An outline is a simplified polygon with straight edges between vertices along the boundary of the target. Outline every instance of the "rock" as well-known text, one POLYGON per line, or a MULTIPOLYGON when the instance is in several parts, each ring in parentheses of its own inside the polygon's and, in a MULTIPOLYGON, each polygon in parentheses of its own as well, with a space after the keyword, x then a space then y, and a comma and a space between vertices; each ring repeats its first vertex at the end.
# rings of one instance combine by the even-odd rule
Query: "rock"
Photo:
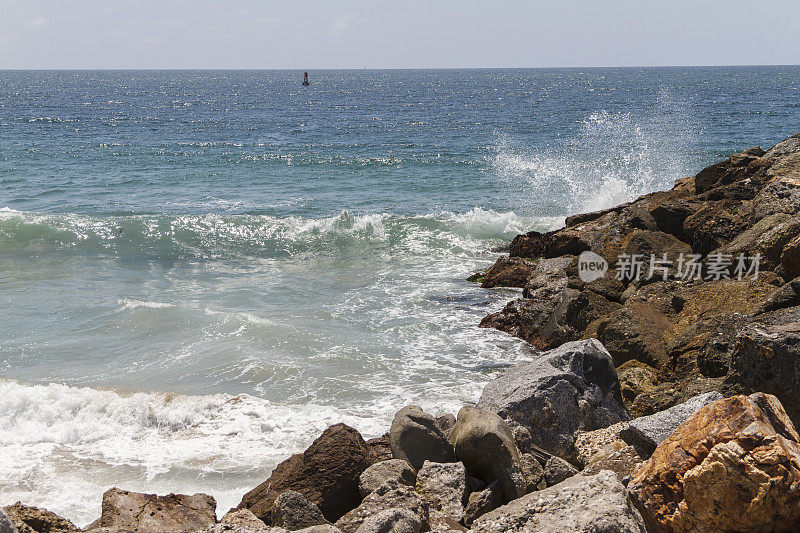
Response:
POLYGON ((326 429, 311 445, 304 453, 295 455, 278 465, 269 479, 245 495, 238 507, 249 509, 259 518, 269 524, 271 519, 271 512, 276 498, 282 493, 288 490, 297 491, 309 501, 315 503, 327 520, 334 521, 358 505, 361 500, 358 486, 360 474, 371 464, 370 452, 358 431, 343 424, 336 424, 326 429))
POLYGON ((793 531, 800 522, 800 437, 777 399, 771 395, 758 393, 722 399, 703 407, 677 428, 671 436, 659 445, 650 459, 644 463, 628 486, 631 497, 652 532, 676 532, 685 531, 726 532, 793 531))
POLYGON ((292 490, 281 493, 275 500, 271 515, 273 525, 293 531, 308 527, 319 525, 324 525, 328 523, 317 506, 309 501, 301 494, 292 490))
POLYGON ((783 285, 761 304, 756 314, 764 313, 800 306, 800 277, 783 285))
POLYGON ((713 391, 696 396, 685 402, 660 412, 631 420, 619 433, 621 438, 636 449, 640 457, 649 458, 659 444, 665 440, 675 429, 699 409, 722 398, 722 394, 713 391))
POLYGON ((598 454, 606 454, 611 450, 617 450, 627 445, 619 436, 620 431, 627 426, 627 422, 621 422, 601 429, 577 433, 575 438, 576 458, 576 463, 580 466, 584 468, 593 461, 598 454))
POLYGON ((284 533, 286 530, 282 528, 274 528, 267 526, 264 522, 260 520, 250 511, 246 509, 230 510, 215 526, 206 530, 206 533, 284 533))
POLYGON ((634 447, 629 445, 626 446, 621 443, 616 442, 606 447, 598 453, 593 456, 591 460, 581 472, 582 475, 594 475, 602 471, 612 471, 624 485, 627 485, 634 474, 642 464, 643 460, 634 447))
POLYGON ((535 271, 535 263, 527 259, 516 257, 511 257, 501 256, 495 263, 486 273, 481 285, 482 288, 505 287, 524 287, 528 277, 535 271))
POLYGON ((658 375, 656 369, 635 359, 630 359, 616 368, 620 383, 621 392, 624 399, 628 402, 632 402, 640 394, 654 390, 659 381, 658 375))
POLYGON ((381 437, 370 439, 365 442, 366 445, 369 451, 370 457, 373 463, 389 460, 393 458, 389 441, 389 437, 388 433, 381 437))
POLYGON ((774 213, 763 218, 737 236, 730 242, 722 246, 713 252, 731 255, 735 258, 742 254, 749 257, 754 257, 757 253, 761 256, 760 267, 765 270, 770 270, 781 264, 782 251, 792 240, 800 234, 800 218, 784 213, 774 213))
POLYGON ((467 497, 466 470, 463 463, 459 462, 453 463, 434 463, 426 460, 417 476, 417 490, 428 503, 429 509, 440 511, 458 521, 462 521, 464 514, 464 504, 467 497))
POLYGON ((436 417, 436 424, 442 431, 447 436, 449 432, 454 426, 456 421, 456 417, 452 414, 449 413, 441 416, 436 417))
POLYGON ((2 509, 0 507, 0 533, 18 533, 17 529, 2 509))
POLYGON ((545 235, 539 232, 533 231, 526 234, 518 235, 513 239, 510 245, 509 252, 509 257, 532 258, 537 258, 543 255, 545 240, 545 235))
POLYGON ((464 521, 465 525, 469 526, 479 517, 490 511, 495 509, 503 504, 503 499, 502 488, 497 480, 481 491, 472 492, 469 496, 467 505, 464 514, 464 521))
POLYGON ((551 456, 547 461, 543 470, 546 486, 549 487, 557 484, 577 474, 578 470, 568 462, 556 456, 551 456))
POLYGON ((414 471, 406 461, 401 459, 393 459, 373 464, 362 473, 359 480, 359 489, 362 499, 388 481, 394 481, 400 484, 414 487, 416 483, 416 475, 414 471))
POLYGON ((216 523, 216 502, 213 497, 203 494, 186 495, 172 494, 165 496, 158 496, 154 494, 144 494, 112 488, 103 494, 101 517, 87 527, 85 531, 163 532, 181 532, 204 531, 214 527, 216 523))
POLYGON ((611 357, 599 341, 591 339, 569 343, 540 355, 533 361, 512 367, 485 387, 478 406, 513 420, 530 431, 534 444, 555 455, 573 461, 575 457, 574 436, 576 432, 598 429, 628 419, 629 415, 623 403, 618 379, 611 357))
POLYGON ((420 407, 411 405, 403 408, 395 415, 389 432, 390 444, 394 458, 406 460, 416 471, 420 469, 426 459, 434 462, 454 462, 455 458, 452 447, 449 442, 446 435, 436 423, 436 419, 423 411, 420 407))
POLYGON ((469 474, 489 483, 498 479, 506 500, 512 500, 525 494, 530 479, 526 474, 519 451, 516 446, 511 429, 498 415, 487 410, 466 406, 459 411, 457 422, 450 436, 457 458, 463 462, 469 474))
POLYGON ((529 494, 482 516, 474 522, 471 531, 478 533, 515 532, 626 533, 646 533, 640 516, 627 499, 625 488, 612 472, 602 472, 593 476, 574 476, 561 483, 541 491, 529 494))
POLYGON ((14 504, 3 508, 2 511, 5 513, 7 522, 10 522, 19 533, 71 533, 80 531, 73 523, 66 519, 61 517, 56 514, 45 509, 25 505, 20 502, 14 504))
POLYGON ((368 518, 390 509, 401 509, 412 512, 419 520, 424 531, 429 527, 429 513, 428 506, 421 496, 410 487, 389 481, 367 496, 358 507, 347 513, 336 522, 335 526, 345 533, 354 533, 368 518))
POLYGON ((534 454, 526 453, 521 453, 520 455, 522 467, 526 481, 525 493, 529 492, 544 489, 546 486, 543 467, 534 454))
POLYGON ((796 237, 788 243, 786 245, 781 252, 781 258, 780 256, 781 265, 787 278, 792 279, 800 276, 800 236, 796 237))
POLYGON ((597 332, 597 338, 601 341, 613 358, 614 364, 619 366, 630 360, 635 359, 652 367, 660 368, 668 365, 667 346, 663 332, 672 329, 672 323, 669 318, 656 307, 646 302, 634 301, 628 301, 626 306, 609 315, 599 326, 597 332))
POLYGON ((420 533, 422 530, 422 524, 418 516, 412 512, 404 509, 396 508, 392 508, 380 512, 367 518, 356 531, 356 533, 420 533))

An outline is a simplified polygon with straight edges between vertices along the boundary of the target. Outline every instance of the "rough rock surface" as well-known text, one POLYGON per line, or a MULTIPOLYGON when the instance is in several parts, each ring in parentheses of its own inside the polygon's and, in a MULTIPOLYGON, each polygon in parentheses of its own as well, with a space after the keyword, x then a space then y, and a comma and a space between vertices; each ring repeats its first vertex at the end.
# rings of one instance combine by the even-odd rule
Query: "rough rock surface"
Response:
POLYGON ((577 474, 578 470, 568 462, 556 456, 551 456, 547 461, 544 467, 544 476, 546 484, 549 487, 557 484, 577 474))
POLYGON ((484 288, 501 287, 524 287, 527 280, 535 270, 535 262, 522 258, 501 256, 493 266, 486 272, 481 285, 484 288))
POLYGON ((719 400, 702 408, 677 428, 671 436, 659 445, 650 459, 644 463, 628 486, 632 499, 652 532, 726 532, 794 531, 800 524, 800 438, 780 403, 774 396, 758 393, 748 396, 741 395, 719 400))
POLYGON ((534 492, 486 514, 476 520, 471 530, 477 533, 520 532, 646 533, 640 516, 627 499, 625 488, 612 472, 602 472, 594 476, 574 476, 561 483, 539 492, 534 492))
POLYGON ((496 414, 486 410, 465 406, 459 412, 457 421, 450 435, 457 458, 464 463, 469 474, 488 483, 498 480, 506 500, 512 500, 525 494, 529 480, 526 474, 520 453, 515 444, 513 434, 509 426, 496 414))
POLYGON ((383 511, 399 508, 410 511, 418 517, 423 529, 427 529, 429 525, 429 511, 427 503, 422 498, 413 488, 393 482, 388 482, 364 498, 359 506, 341 517, 334 525, 344 533, 353 533, 369 518, 383 511))
POLYGON ((512 367, 487 385, 480 399, 478 406, 510 419, 530 430, 534 444, 555 455, 574 461, 576 456, 574 438, 575 432, 599 429, 630 418, 623 403, 617 374, 610 356, 599 341, 591 339, 566 344, 558 348, 542 354, 533 361, 512 367))
POLYGON ((394 458, 406 460, 416 471, 420 469, 426 459, 434 462, 454 462, 455 458, 452 447, 447 438, 434 417, 424 412, 420 407, 411 405, 403 408, 394 417, 389 434, 390 444, 394 458))
POLYGON ((466 470, 463 463, 459 462, 453 463, 437 463, 425 461, 417 476, 417 490, 427 502, 430 510, 437 510, 451 517, 457 522, 462 520, 464 515, 464 505, 467 495, 466 470))
POLYGON ((376 463, 366 469, 361 475, 359 481, 359 489, 362 499, 388 481, 395 481, 399 484, 407 485, 413 487, 416 483, 416 475, 414 471, 406 461, 402 459, 392 459, 376 463))
POLYGON ((422 524, 418 516, 412 512, 404 509, 396 508, 391 508, 377 513, 367 518, 356 531, 356 533, 420 533, 422 530, 422 524))
POLYGON ((250 511, 246 509, 239 509, 230 511, 224 515, 220 522, 208 529, 205 533, 284 533, 286 530, 282 528, 274 528, 267 526, 264 522, 260 520, 250 511))
POLYGON ((276 498, 272 511, 272 521, 273 525, 293 531, 308 527, 327 524, 328 522, 315 504, 310 502, 301 494, 295 491, 286 491, 276 498))
POLYGON ((465 525, 469 526, 479 517, 499 507, 503 504, 503 495, 499 482, 495 481, 483 490, 474 492, 469 495, 468 501, 464 515, 464 521, 465 525))
POLYGON ((69 533, 81 531, 71 522, 45 509, 25 505, 19 502, 12 505, 2 508, 8 519, 17 529, 21 533, 69 533))
POLYGON ((700 408, 722 398, 722 394, 713 391, 696 396, 688 401, 652 415, 633 419, 619 432, 619 436, 626 442, 635 448, 641 457, 648 458, 660 443, 664 441, 677 427, 685 421, 700 408))
POLYGON ((268 480, 246 494, 238 507, 250 509, 256 516, 271 525, 271 512, 276 497, 288 490, 297 491, 310 501, 316 504, 327 520, 334 521, 358 505, 361 500, 358 486, 360 474, 371 464, 369 451, 358 431, 343 424, 337 424, 326 429, 311 445, 304 453, 295 455, 278 465, 268 480))
POLYGON ((2 509, 0 509, 0 533, 18 533, 16 528, 8 517, 2 509))

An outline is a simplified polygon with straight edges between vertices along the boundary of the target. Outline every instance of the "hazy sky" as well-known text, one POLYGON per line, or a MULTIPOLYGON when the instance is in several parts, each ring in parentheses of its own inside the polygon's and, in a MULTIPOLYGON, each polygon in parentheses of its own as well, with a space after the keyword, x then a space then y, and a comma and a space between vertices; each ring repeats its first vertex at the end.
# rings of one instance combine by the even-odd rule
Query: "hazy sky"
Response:
POLYGON ((513 67, 565 66, 777 64, 800 64, 800 2, 796 0, 767 0, 760 2, 732 0, 626 0, 492 1, 396 0, 392 1, 320 0, 267 1, 145 0, 126 1, 0 0, 0 68, 308 68, 513 67))

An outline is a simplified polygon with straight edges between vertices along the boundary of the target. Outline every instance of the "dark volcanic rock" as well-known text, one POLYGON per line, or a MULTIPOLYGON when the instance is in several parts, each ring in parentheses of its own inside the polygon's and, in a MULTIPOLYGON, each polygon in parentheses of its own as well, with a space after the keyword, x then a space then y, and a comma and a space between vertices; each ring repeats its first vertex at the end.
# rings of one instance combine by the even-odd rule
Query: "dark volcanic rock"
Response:
POLYGON ((271 513, 276 497, 287 490, 293 490, 298 492, 311 502, 315 503, 328 521, 334 521, 358 505, 361 499, 358 487, 360 474, 371 464, 369 451, 358 431, 343 424, 337 424, 325 430, 304 453, 295 455, 278 465, 269 479, 245 495, 238 507, 250 509, 254 514, 267 523, 271 523, 271 513))
POLYGON ((395 416, 389 433, 390 443, 394 458, 406 460, 415 470, 419 470, 426 460, 442 463, 455 461, 453 449, 444 432, 438 425, 434 417, 426 413, 419 406, 407 406, 400 410, 395 416))

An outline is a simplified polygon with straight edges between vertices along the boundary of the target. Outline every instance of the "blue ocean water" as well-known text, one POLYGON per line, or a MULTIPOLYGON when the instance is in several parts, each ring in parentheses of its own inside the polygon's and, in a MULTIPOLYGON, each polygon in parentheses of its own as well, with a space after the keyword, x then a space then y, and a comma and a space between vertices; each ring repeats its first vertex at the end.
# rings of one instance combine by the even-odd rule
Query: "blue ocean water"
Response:
POLYGON ((307 445, 326 425, 345 420, 370 438, 384 432, 395 409, 412 401, 439 415, 476 399, 493 370, 531 356, 526 347, 500 333, 476 328, 481 317, 503 305, 514 291, 486 291, 463 280, 474 270, 488 266, 516 233, 558 226, 568 214, 607 207, 666 186, 733 152, 758 144, 767 147, 800 130, 800 67, 377 71, 311 71, 311 87, 300 87, 301 71, 0 71, 0 428, 0 504, 19 500, 53 509, 83 524, 99 516, 100 494, 113 484, 134 490, 212 493, 224 511, 266 476, 278 461, 307 445))

